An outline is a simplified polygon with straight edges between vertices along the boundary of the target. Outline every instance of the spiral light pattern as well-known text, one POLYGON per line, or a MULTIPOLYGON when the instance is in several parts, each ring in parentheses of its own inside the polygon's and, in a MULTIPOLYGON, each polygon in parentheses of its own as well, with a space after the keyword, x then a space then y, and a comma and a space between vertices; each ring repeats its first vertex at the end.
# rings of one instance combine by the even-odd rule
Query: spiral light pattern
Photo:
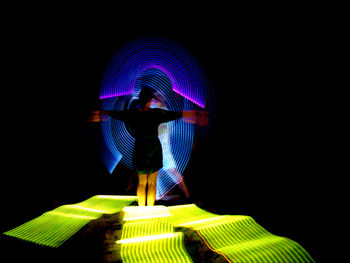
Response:
MULTIPOLYGON (((157 38, 148 38, 133 42, 118 52, 113 58, 109 64, 101 83, 100 99, 102 99, 102 109, 107 110, 127 110, 135 98, 136 100, 141 89, 141 84, 151 87, 155 92, 157 100, 152 103, 151 107, 163 108, 172 111, 195 110, 203 109, 208 110, 208 87, 203 73, 196 61, 184 48, 177 44, 168 40, 157 38)), ((182 175, 190 157, 194 136, 197 131, 194 126, 181 120, 177 120, 160 125, 159 136, 163 150, 163 167, 159 172, 157 184, 157 200, 165 195, 168 191, 182 180, 182 175)), ((134 138, 130 129, 125 123, 118 120, 111 119, 111 121, 102 123, 102 132, 105 142, 106 149, 110 154, 108 160, 103 160, 111 174, 119 161, 126 166, 133 170, 133 158, 134 138)))
POLYGON ((126 95, 134 93, 134 89, 135 83, 141 73, 148 69, 152 68, 157 69, 165 73, 171 82, 172 90, 196 104, 202 108, 205 108, 206 100, 206 85, 204 76, 199 66, 192 56, 186 50, 176 43, 160 38, 147 38, 132 42, 115 55, 109 64, 102 81, 101 86, 100 99, 126 95))

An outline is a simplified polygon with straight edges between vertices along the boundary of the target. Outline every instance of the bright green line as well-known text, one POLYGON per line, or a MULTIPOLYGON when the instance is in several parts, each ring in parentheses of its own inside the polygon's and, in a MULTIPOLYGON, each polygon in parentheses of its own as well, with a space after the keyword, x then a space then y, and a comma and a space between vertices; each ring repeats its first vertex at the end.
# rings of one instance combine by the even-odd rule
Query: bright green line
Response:
POLYGON ((132 238, 124 239, 117 241, 117 244, 123 244, 139 242, 155 240, 168 238, 172 238, 176 236, 176 234, 174 233, 167 233, 165 234, 153 235, 149 235, 145 236, 137 237, 132 238))

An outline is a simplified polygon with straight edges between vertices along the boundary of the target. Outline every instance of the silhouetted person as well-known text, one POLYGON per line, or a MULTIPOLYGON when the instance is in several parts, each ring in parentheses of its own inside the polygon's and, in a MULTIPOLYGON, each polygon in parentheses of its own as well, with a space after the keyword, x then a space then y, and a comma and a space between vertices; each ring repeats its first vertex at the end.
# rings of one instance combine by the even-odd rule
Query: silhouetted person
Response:
POLYGON ((163 165, 162 147, 158 135, 158 126, 163 123, 175 120, 183 117, 186 122, 192 123, 196 123, 200 125, 207 125, 207 117, 206 112, 188 111, 176 112, 155 108, 150 108, 151 103, 154 96, 151 88, 142 88, 138 100, 133 102, 129 111, 94 111, 92 116, 89 121, 93 122, 106 121, 103 115, 107 115, 111 117, 122 121, 128 124, 134 131, 135 140, 134 155, 135 167, 139 180, 137 190, 138 202, 139 206, 145 206, 147 201, 147 206, 154 206, 156 195, 156 186, 158 171, 163 165), (148 190, 146 195, 146 186, 148 186, 148 190))

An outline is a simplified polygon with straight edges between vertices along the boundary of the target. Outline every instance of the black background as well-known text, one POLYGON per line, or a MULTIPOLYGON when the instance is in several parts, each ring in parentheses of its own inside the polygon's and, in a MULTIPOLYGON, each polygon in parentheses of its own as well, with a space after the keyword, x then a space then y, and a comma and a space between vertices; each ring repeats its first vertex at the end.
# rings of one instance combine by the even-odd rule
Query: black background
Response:
POLYGON ((118 178, 111 178, 99 158, 91 131, 91 124, 86 122, 89 112, 99 107, 98 95, 100 82, 107 65, 113 54, 130 41, 149 36, 161 36, 177 42, 189 50, 203 68, 210 80, 216 95, 216 115, 212 122, 209 135, 197 144, 185 173, 188 186, 195 199, 204 203, 206 207, 229 214, 240 214, 252 216, 258 223, 274 234, 288 237, 298 242, 317 260, 318 254, 315 241, 317 230, 317 219, 321 214, 321 191, 322 177, 327 168, 321 157, 323 145, 319 143, 322 139, 317 126, 322 110, 319 106, 312 77, 316 62, 314 55, 318 48, 313 39, 313 33, 316 26, 298 13, 282 11, 272 15, 257 11, 253 15, 248 11, 239 17, 228 12, 223 15, 193 10, 186 12, 188 20, 165 13, 161 17, 145 16, 140 21, 135 20, 136 14, 120 18, 121 9, 115 14, 83 15, 79 12, 57 14, 52 18, 50 13, 41 16, 33 15, 20 20, 11 19, 4 41, 7 45, 3 50, 4 62, 6 66, 2 91, 3 105, 3 170, 2 174, 3 208, 7 216, 3 220, 1 231, 5 231, 59 205, 78 202, 97 194, 118 194, 118 178))

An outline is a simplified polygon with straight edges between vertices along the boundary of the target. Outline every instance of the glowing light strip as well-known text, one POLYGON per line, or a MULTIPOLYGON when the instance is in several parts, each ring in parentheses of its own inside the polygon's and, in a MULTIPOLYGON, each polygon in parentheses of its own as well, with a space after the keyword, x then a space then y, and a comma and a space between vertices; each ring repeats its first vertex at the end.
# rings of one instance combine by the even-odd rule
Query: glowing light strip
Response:
POLYGON ((303 247, 294 241, 284 237, 273 235, 259 225, 249 216, 216 215, 201 209, 194 204, 168 207, 160 206, 150 207, 123 207, 138 199, 134 196, 95 196, 80 203, 61 206, 11 230, 4 233, 4 234, 46 246, 58 247, 88 222, 99 217, 106 211, 111 213, 119 211, 123 208, 126 220, 123 227, 121 240, 115 243, 121 246, 121 255, 123 262, 192 262, 184 247, 184 236, 182 232, 174 232, 174 226, 190 227, 197 232, 211 250, 222 255, 231 262, 315 262, 303 247))
POLYGON ((165 238, 155 239, 151 239, 146 241, 138 242, 134 242, 121 244, 121 254, 122 262, 126 263, 139 262, 143 262, 147 263, 152 262, 157 262, 161 263, 170 262, 176 263, 179 262, 188 263, 192 262, 192 258, 188 255, 184 245, 184 236, 182 232, 172 234, 167 234, 165 238))
POLYGON ((162 234, 149 236, 145 236, 134 238, 132 238, 120 240, 117 241, 117 244, 122 244, 138 242, 150 241, 159 239, 172 238, 177 237, 175 236, 180 234, 178 233, 168 233, 166 234, 162 234))
POLYGON ((69 205, 69 207, 76 208, 89 211, 100 213, 108 213, 108 211, 100 210, 89 208, 84 207, 76 205, 69 205))
POLYGON ((184 94, 180 91, 175 89, 174 87, 173 90, 173 91, 184 97, 192 102, 196 104, 202 108, 205 108, 205 105, 201 103, 196 101, 190 97, 184 94))
POLYGON ((100 96, 100 99, 104 99, 113 98, 119 96, 124 96, 129 95, 133 93, 133 91, 129 91, 131 92, 120 93, 116 93, 103 96, 100 96))
POLYGON ((151 216, 146 217, 148 216, 144 216, 129 218, 124 218, 125 221, 129 221, 136 220, 145 219, 160 218, 167 217, 171 217, 171 215, 149 215, 151 216))
POLYGON ((205 228, 209 224, 218 224, 227 222, 231 222, 234 220, 239 220, 244 217, 236 216, 233 220, 232 216, 217 216, 213 217, 197 220, 183 223, 178 225, 179 226, 183 227, 190 226, 193 228, 200 229, 203 227, 205 228))
POLYGON ((74 205, 67 205, 61 206, 21 225, 3 234, 45 246, 54 247, 58 247, 67 240, 90 221, 98 218, 105 213, 115 213, 119 211, 124 207, 137 200, 136 196, 96 196, 74 205))
POLYGON ((297 243, 287 238, 273 235, 260 226, 250 216, 220 216, 206 212, 194 205, 180 206, 169 207, 169 211, 174 216, 174 226, 185 226, 194 229, 200 235, 211 250, 224 256, 229 262, 314 262, 306 250, 297 243))
MULTIPOLYGON (((181 175, 180 178, 177 178, 176 174, 173 173, 170 178, 172 179, 176 179, 173 182, 173 184, 169 184, 167 188, 163 187, 162 186, 162 180, 158 180, 157 183, 157 200, 161 199, 173 188, 179 184, 180 184, 183 179, 183 178, 181 175), (166 191, 163 190, 166 189, 166 191)), ((163 179, 164 177, 163 175, 164 171, 164 170, 162 168, 160 175, 163 179)))
POLYGON ((75 215, 75 214, 64 213, 56 211, 51 211, 50 213, 51 215, 55 215, 71 218, 85 219, 90 220, 96 219, 96 217, 90 216, 75 215))
POLYGON ((171 222, 171 218, 169 212, 167 208, 163 206, 155 206, 153 207, 127 207, 123 209, 125 213, 124 217, 124 221, 127 222, 123 227, 122 239, 126 239, 131 238, 145 236, 150 236, 173 232, 171 222))
POLYGON ((153 207, 126 207, 123 209, 125 212, 125 218, 130 219, 125 221, 122 232, 122 238, 116 243, 121 245, 121 257, 123 262, 192 262, 184 247, 184 236, 182 232, 174 233, 169 211, 165 206, 155 206, 153 207))

